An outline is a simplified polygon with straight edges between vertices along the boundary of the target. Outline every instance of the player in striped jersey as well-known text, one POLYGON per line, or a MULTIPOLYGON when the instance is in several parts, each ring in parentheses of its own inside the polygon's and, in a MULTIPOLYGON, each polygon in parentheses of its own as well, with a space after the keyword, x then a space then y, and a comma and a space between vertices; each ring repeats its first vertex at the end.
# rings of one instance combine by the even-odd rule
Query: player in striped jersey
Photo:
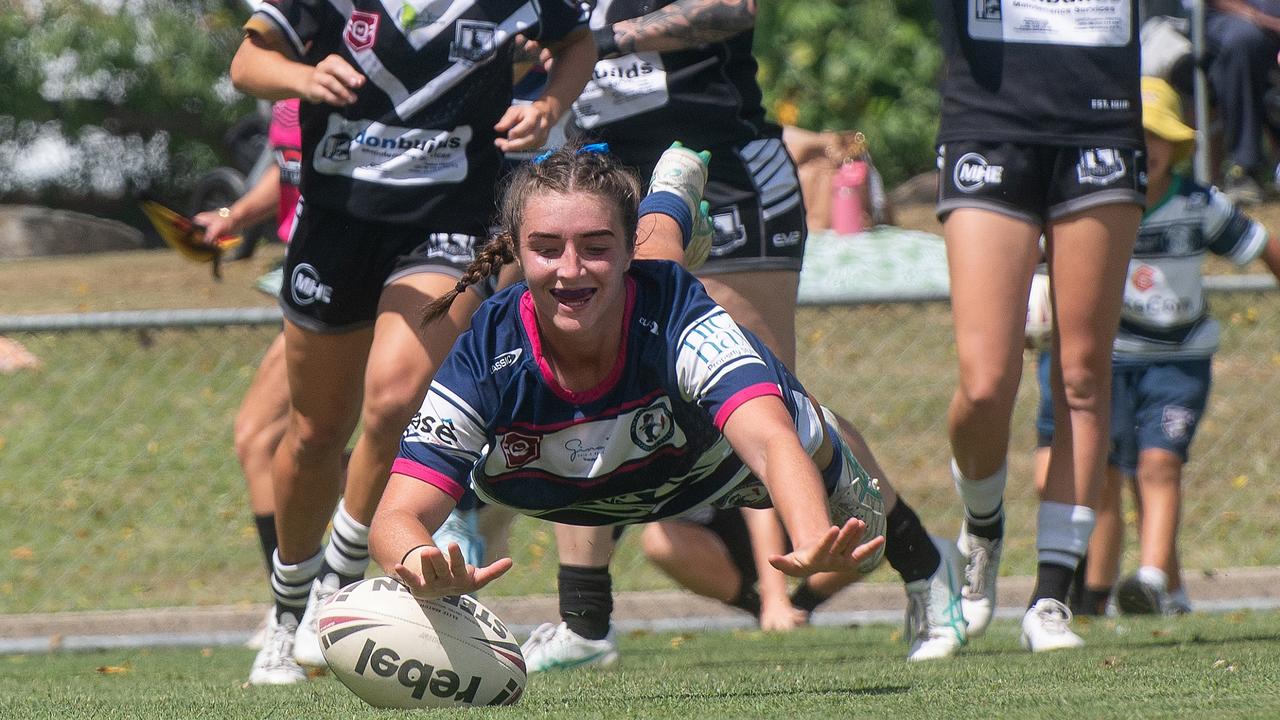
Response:
POLYGON ((230 65, 236 87, 264 99, 301 97, 303 207, 287 256, 282 294, 291 407, 289 425, 273 464, 279 542, 272 579, 279 626, 255 662, 251 683, 291 683, 305 679, 297 663, 323 664, 311 609, 339 587, 362 576, 368 563, 367 532, 402 430, 440 362, 481 298, 475 291, 454 306, 449 318, 424 336, 411 319, 423 303, 447 293, 468 264, 494 210, 494 186, 502 151, 537 147, 589 77, 594 58, 582 5, 575 0, 439 0, 391 4, 374 0, 269 0, 260 6, 245 26, 247 36, 230 65), (541 98, 525 106, 510 108, 512 39, 519 33, 537 39, 556 55, 555 69, 541 98), (343 501, 337 504, 341 454, 358 422, 362 429, 351 455, 343 501), (334 529, 327 548, 320 544, 332 512, 334 529))

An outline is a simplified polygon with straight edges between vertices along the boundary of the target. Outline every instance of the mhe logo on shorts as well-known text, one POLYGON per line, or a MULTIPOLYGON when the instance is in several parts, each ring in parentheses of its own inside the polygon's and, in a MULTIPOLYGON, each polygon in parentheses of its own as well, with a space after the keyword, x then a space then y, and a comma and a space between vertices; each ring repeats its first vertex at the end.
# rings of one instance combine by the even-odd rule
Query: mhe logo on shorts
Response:
POLYGON ((977 153, 965 153, 957 162, 953 171, 953 182, 956 188, 963 192, 974 192, 989 184, 994 185, 1001 185, 1004 167, 1000 165, 990 165, 984 156, 977 153))
POLYGON ((517 432, 509 432, 500 437, 500 447, 508 468, 517 468, 539 459, 540 455, 540 437, 532 436, 517 432))
POLYGON ((362 51, 371 48, 375 41, 379 20, 379 16, 375 13, 357 10, 353 10, 345 29, 344 38, 348 46, 354 51, 362 51))
POLYGON ((295 303, 303 306, 318 302, 326 304, 330 303, 333 291, 332 287, 321 282, 318 271, 312 265, 304 263, 295 267, 291 275, 290 286, 291 295, 295 303))
POLYGON ((1089 148, 1081 151, 1077 167, 1077 177, 1079 183, 1089 185, 1108 185, 1125 176, 1127 171, 1123 158, 1118 150, 1110 148, 1089 148))
POLYGON ((522 348, 515 348, 517 349, 505 352, 495 357, 491 365, 491 374, 494 374, 501 370, 514 364, 520 357, 522 353, 522 348))
POLYGON ((473 20, 458 20, 455 29, 455 38, 450 47, 449 60, 453 62, 462 62, 471 64, 478 63, 494 53, 495 47, 496 23, 473 20))

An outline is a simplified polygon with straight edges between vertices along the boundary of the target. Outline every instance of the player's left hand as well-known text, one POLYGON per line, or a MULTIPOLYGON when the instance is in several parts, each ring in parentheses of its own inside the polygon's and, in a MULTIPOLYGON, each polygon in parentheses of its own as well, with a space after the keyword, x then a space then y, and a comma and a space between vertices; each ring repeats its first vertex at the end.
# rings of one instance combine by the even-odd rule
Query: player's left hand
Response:
POLYGON ((494 128, 500 135, 495 141, 495 145, 504 152, 535 150, 544 145, 552 127, 560 115, 553 111, 550 103, 544 98, 528 104, 510 106, 494 128), (505 133, 505 138, 500 136, 505 133))
POLYGON ((511 558, 502 558, 485 567, 476 567, 465 562, 459 544, 450 542, 446 552, 433 545, 425 545, 412 551, 402 563, 398 563, 391 569, 399 579, 417 598, 430 599, 447 596, 474 593, 507 572, 513 565, 511 558))
POLYGON ((784 574, 795 577, 806 577, 816 573, 830 571, 839 572, 856 571, 865 561, 878 552, 885 541, 883 536, 877 537, 865 543, 861 542, 867 526, 856 518, 850 518, 842 527, 832 526, 814 543, 797 546, 792 552, 785 555, 772 555, 769 559, 770 564, 784 574))

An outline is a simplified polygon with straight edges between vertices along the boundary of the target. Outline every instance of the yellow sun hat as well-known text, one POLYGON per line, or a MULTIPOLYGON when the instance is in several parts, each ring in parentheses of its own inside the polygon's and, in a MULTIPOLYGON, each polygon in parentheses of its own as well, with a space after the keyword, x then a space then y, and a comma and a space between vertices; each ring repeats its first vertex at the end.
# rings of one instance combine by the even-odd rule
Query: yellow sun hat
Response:
POLYGON ((1163 79, 1151 76, 1143 76, 1141 80, 1141 92, 1144 129, 1152 134, 1177 145, 1178 154, 1181 158, 1191 151, 1196 136, 1195 131, 1183 122, 1181 108, 1181 98, 1175 89, 1163 79))

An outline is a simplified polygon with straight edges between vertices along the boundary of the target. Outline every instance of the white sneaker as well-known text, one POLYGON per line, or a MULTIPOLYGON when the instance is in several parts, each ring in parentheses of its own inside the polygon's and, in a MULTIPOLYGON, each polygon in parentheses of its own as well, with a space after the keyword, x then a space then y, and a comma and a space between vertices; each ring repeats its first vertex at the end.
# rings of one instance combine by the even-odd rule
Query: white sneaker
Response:
POLYGON ((249 678, 249 685, 283 685, 294 684, 306 681, 307 676, 304 670, 293 658, 295 634, 298 626, 292 615, 286 614, 283 620, 277 620, 273 609, 262 647, 255 657, 249 678))
POLYGON ((702 265, 709 254, 714 236, 714 227, 709 218, 709 205, 704 209, 702 205, 702 198, 708 175, 708 168, 711 155, 709 151, 695 152, 676 141, 662 154, 653 171, 648 192, 665 191, 675 193, 685 201, 693 219, 693 231, 690 242, 685 251, 685 262, 687 269, 693 270, 702 265))
POLYGON ((956 546, 965 559, 964 582, 961 592, 961 609, 967 625, 967 637, 972 638, 982 636, 993 618, 996 602, 996 588, 1003 543, 1002 539, 991 540, 968 533, 967 524, 962 527, 956 546))
POLYGON ((1069 628, 1073 614, 1063 602, 1050 598, 1042 598, 1027 610, 1022 621, 1021 643, 1024 648, 1034 652, 1039 652, 1084 647, 1084 641, 1069 628))
POLYGON ((454 508, 441 526, 432 535, 433 543, 444 552, 447 552, 449 542, 456 542, 459 546, 465 562, 476 567, 482 566, 485 555, 485 539, 479 528, 477 510, 461 510, 454 508))
POLYGON ((323 654, 318 628, 317 610, 340 590, 340 580, 336 574, 331 573, 322 578, 317 578, 313 583, 306 608, 298 627, 293 652, 294 659, 301 665, 313 667, 328 667, 323 654))
POLYGON ((572 669, 589 666, 607 667, 615 663, 618 658, 616 634, 612 626, 604 639, 590 640, 579 635, 570 629, 563 622, 557 625, 545 622, 535 630, 521 647, 528 673, 572 669))
POLYGON ((1168 593, 1165 614, 1170 615, 1181 615, 1191 613, 1193 609, 1184 586, 1177 589, 1168 593))
POLYGON ((910 646, 907 661, 933 660, 951 656, 966 643, 965 621, 960 608, 960 571, 962 560, 953 544, 939 538, 931 537, 941 556, 939 567, 930 578, 914 581, 906 585, 908 600, 905 635, 910 646))
POLYGON ((274 605, 269 605, 264 616, 255 630, 245 642, 245 647, 254 650, 259 650, 263 648, 269 625, 274 620, 275 610, 274 605))
POLYGON ((1154 583, 1148 582, 1139 575, 1131 575, 1120 582, 1117 586, 1115 595, 1116 603, 1121 613, 1126 614, 1164 614, 1169 604, 1167 592, 1164 588, 1154 583))

